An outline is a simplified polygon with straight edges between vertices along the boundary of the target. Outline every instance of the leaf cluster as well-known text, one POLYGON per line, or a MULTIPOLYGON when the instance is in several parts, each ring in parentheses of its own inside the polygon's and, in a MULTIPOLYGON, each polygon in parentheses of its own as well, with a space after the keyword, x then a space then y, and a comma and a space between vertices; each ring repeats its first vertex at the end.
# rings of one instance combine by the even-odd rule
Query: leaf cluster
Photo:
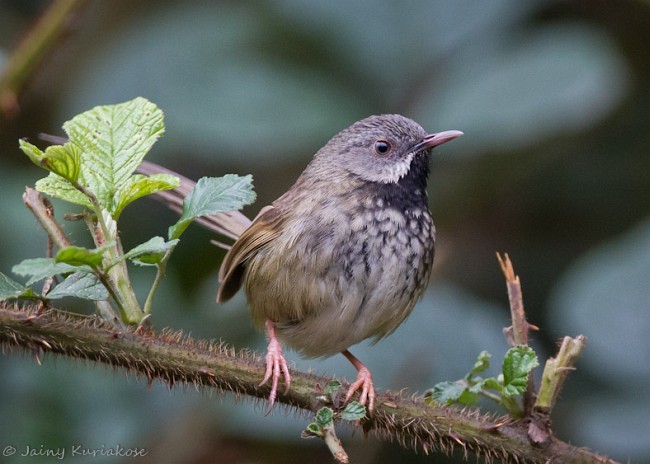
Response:
POLYGON ((522 412, 515 398, 523 394, 527 387, 528 379, 532 370, 540 364, 533 349, 528 346, 522 345, 511 348, 505 355, 501 367, 501 373, 495 377, 484 378, 479 375, 490 367, 491 354, 483 350, 478 356, 470 372, 461 380, 440 382, 426 392, 425 397, 426 402, 433 405, 458 403, 464 405, 475 405, 481 395, 489 398, 504 406, 513 417, 520 417, 522 412))
MULTIPOLYGON (((366 407, 356 401, 350 401, 341 411, 335 412, 331 407, 324 407, 319 409, 316 414, 314 421, 308 424, 302 435, 303 438, 307 438, 318 437, 323 438, 327 429, 334 427, 334 421, 338 419, 353 422, 358 421, 366 417, 366 407)), ((326 402, 335 402, 338 394, 343 386, 339 380, 331 380, 325 387, 321 399, 326 402)))
POLYGON ((69 139, 62 145, 54 145, 42 150, 25 140, 19 140, 19 147, 33 163, 47 171, 48 175, 36 182, 35 187, 41 193, 81 207, 83 212, 69 216, 84 220, 96 247, 86 248, 70 244, 64 234, 53 233, 61 227, 48 217, 38 219, 48 223, 47 231, 58 249, 52 256, 27 259, 12 268, 13 273, 29 278, 24 285, 0 272, 0 300, 22 298, 46 301, 70 296, 112 304, 124 323, 139 323, 150 312, 152 298, 168 261, 182 234, 193 220, 199 217, 239 209, 255 200, 251 176, 228 175, 216 178, 202 177, 184 201, 182 214, 177 223, 169 227, 167 239, 157 236, 125 252, 121 244, 118 222, 121 214, 128 205, 142 197, 178 187, 181 179, 171 174, 144 175, 135 173, 145 156, 164 132, 163 112, 154 104, 140 97, 124 103, 97 107, 76 116, 62 125, 69 139), (127 262, 157 268, 156 276, 143 309, 139 304, 128 275, 127 262), (40 293, 30 286, 44 279, 48 282, 40 293))

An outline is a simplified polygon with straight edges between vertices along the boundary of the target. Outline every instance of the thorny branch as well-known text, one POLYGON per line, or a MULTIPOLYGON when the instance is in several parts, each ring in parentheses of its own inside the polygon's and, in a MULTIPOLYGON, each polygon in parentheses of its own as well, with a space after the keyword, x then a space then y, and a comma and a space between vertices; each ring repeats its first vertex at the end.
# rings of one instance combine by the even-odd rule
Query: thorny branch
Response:
MULTIPOLYGON (((120 329, 92 318, 81 318, 54 309, 40 314, 33 309, 0 304, 0 343, 3 352, 20 349, 33 353, 42 361, 48 353, 95 361, 131 372, 146 379, 149 384, 155 380, 168 384, 170 388, 180 384, 231 392, 238 396, 246 395, 255 398, 267 398, 269 386, 258 386, 263 368, 262 358, 248 351, 237 352, 219 342, 189 339, 180 332, 163 331, 159 333, 128 328, 120 329)), ((448 454, 458 448, 466 455, 473 452, 489 461, 542 463, 551 462, 581 462, 614 463, 609 459, 551 437, 540 447, 529 440, 526 423, 507 418, 483 415, 477 410, 469 410, 452 407, 433 407, 425 404, 421 397, 409 397, 389 392, 380 392, 377 397, 375 414, 361 423, 365 430, 377 436, 426 453, 440 451, 448 454)), ((292 375, 292 389, 279 395, 277 401, 287 406, 313 412, 324 406, 320 389, 332 379, 294 371, 292 375)))

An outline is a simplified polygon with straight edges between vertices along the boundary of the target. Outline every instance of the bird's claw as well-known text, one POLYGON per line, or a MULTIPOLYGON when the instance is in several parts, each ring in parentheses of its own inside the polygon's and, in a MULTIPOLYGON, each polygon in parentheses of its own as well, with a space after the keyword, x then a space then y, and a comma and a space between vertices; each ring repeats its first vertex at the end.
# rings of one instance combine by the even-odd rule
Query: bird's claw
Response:
POLYGON ((345 403, 348 403, 354 393, 360 389, 361 391, 359 403, 365 406, 367 402, 367 407, 369 414, 373 412, 374 409, 375 393, 374 385, 370 371, 364 366, 359 369, 356 381, 351 384, 346 395, 345 403))
POLYGON ((266 414, 270 413, 277 397, 277 393, 280 377, 284 376, 286 388, 285 395, 290 391, 291 377, 287 362, 283 355, 282 348, 275 335, 274 325, 271 321, 267 321, 266 326, 269 337, 269 343, 267 348, 266 361, 266 369, 264 377, 259 386, 262 386, 267 383, 269 379, 272 379, 271 389, 268 400, 269 402, 269 408, 266 414))

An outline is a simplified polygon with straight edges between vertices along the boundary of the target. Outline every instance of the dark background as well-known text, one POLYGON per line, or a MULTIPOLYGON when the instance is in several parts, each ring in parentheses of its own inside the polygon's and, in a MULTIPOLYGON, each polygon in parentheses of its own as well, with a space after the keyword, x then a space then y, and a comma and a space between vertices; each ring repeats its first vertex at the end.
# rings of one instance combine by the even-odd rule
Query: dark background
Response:
MULTIPOLYGON (((650 462, 650 156, 650 3, 646 1, 372 1, 170 2, 121 0, 89 3, 29 81, 16 113, 0 115, 0 271, 9 274, 13 263, 44 254, 45 236, 21 202, 22 190, 44 175, 17 148, 21 136, 35 141, 39 132, 61 135, 62 122, 91 107, 145 96, 165 111, 166 133, 147 158, 192 177, 252 172, 259 201, 245 212, 251 216, 289 187, 317 149, 342 128, 372 113, 397 112, 417 120, 429 131, 460 129, 467 135, 438 149, 433 159, 429 193, 438 232, 437 256, 429 291, 409 319, 394 335, 374 346, 364 344, 351 350, 372 369, 378 388, 421 392, 439 381, 462 378, 483 348, 494 354, 494 374, 507 347, 500 330, 508 323, 507 295, 494 252, 508 251, 522 280, 528 319, 539 327, 534 344, 543 359, 554 353, 556 340, 566 335, 586 334, 589 345, 567 383, 552 417, 558 437, 606 453, 621 461, 650 462)), ((29 355, 6 353, 0 357, 0 446, 37 447, 145 447, 150 453, 138 462, 284 462, 289 459, 331 462, 323 443, 298 438, 309 419, 279 410, 265 418, 263 405, 216 394, 154 384, 93 364, 46 357, 41 367, 29 355)), ((221 307, 214 303, 221 252, 209 244, 210 233, 192 225, 178 247, 154 307, 154 326, 180 328, 196 337, 221 338, 237 347, 265 348, 264 336, 252 330, 242 296, 221 307)), ((127 249, 165 231, 175 216, 147 198, 127 208, 121 219, 122 238, 127 249)), ((47 1, 0 1, 0 68, 47 1)), ((449 458, 417 456, 398 447, 343 430, 341 434, 353 462, 451 462, 449 458)), ((298 367, 353 378, 354 370, 341 355, 327 360, 303 360, 290 352, 298 367)), ((143 293, 154 274, 138 268, 132 275, 143 293)), ((58 216, 72 207, 56 203, 58 216)), ((85 462, 114 462, 94 457, 85 462)))

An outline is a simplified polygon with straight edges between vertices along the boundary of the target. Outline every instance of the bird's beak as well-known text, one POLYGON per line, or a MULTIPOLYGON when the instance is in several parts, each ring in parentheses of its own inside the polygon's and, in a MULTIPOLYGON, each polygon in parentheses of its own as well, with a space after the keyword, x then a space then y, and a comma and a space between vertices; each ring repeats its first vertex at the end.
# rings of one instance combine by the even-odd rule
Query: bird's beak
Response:
POLYGON ((462 131, 454 130, 450 130, 441 132, 430 134, 424 137, 423 140, 414 147, 414 151, 417 152, 423 150, 428 150, 452 140, 464 134, 462 131))

